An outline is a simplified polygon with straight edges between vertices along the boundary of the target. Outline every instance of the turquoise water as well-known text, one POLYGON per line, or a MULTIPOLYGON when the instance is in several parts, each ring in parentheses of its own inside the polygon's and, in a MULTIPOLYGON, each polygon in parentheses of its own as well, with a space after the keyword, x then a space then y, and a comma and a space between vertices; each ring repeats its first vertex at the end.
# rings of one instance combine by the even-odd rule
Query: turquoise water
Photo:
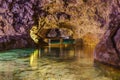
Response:
POLYGON ((99 63, 94 63, 93 54, 94 47, 90 46, 88 46, 80 48, 81 47, 68 46, 70 47, 46 47, 39 49, 17 49, 5 51, 0 52, 0 80, 120 80, 120 70, 115 69, 109 66, 104 65, 99 63))

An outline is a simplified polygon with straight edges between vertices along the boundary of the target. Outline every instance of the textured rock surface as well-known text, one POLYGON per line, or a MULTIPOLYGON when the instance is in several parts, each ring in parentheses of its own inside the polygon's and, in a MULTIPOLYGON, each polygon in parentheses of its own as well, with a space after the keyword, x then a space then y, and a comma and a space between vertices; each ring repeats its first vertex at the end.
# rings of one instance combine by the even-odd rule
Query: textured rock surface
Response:
POLYGON ((28 33, 33 23, 33 21, 32 17, 34 13, 33 14, 32 8, 32 4, 29 3, 32 1, 22 0, 0 0, 0 50, 14 48, 19 48, 33 46, 34 44, 31 38, 30 38, 28 33))
MULTIPOLYGON (((44 20, 47 16, 47 21, 45 22, 49 23, 46 25, 49 27, 55 27, 54 24, 58 24, 56 22, 62 23, 66 23, 71 24, 70 27, 73 26, 74 35, 72 36, 75 38, 79 38, 89 32, 92 33, 97 34, 101 34, 105 31, 98 28, 104 26, 105 23, 103 18, 99 17, 100 12, 95 8, 97 8, 101 7, 104 3, 101 3, 100 0, 96 1, 90 0, 0 0, 0 45, 0 49, 3 49, 8 48, 6 49, 13 48, 17 48, 29 46, 33 46, 34 44, 30 37, 29 31, 33 25, 38 25, 38 21, 40 17, 44 20), (19 41, 20 45, 16 45, 19 41), (100 6, 98 7, 98 3, 100 6), (9 47, 7 46, 12 45, 9 47), (52 26, 49 25, 53 24, 52 25, 52 26), (12 46, 13 45, 15 46, 12 46)), ((102 7, 100 11, 104 11, 103 10, 105 6, 103 7, 102 7)), ((105 12, 103 13, 106 15, 107 15, 105 12)), ((42 25, 42 22, 41 23, 42 25)))
MULTIPOLYGON (((109 10, 110 12, 108 14, 109 20, 106 20, 106 23, 110 25, 107 26, 108 28, 105 34, 104 35, 104 36, 100 42, 97 46, 95 52, 95 59, 102 62, 116 66, 120 66, 120 3, 119 5, 120 1, 118 0, 111 0, 108 6, 109 6, 110 10, 109 10)), ((106 1, 107 4, 109 1, 106 1)))

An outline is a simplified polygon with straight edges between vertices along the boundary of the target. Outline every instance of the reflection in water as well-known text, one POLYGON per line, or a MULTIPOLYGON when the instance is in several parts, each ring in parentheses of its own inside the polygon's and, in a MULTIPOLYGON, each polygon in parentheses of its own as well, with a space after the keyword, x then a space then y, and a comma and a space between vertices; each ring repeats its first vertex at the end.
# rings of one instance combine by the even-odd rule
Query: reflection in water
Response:
POLYGON ((42 57, 42 56, 45 57, 50 58, 48 59, 52 58, 50 59, 56 59, 62 61, 62 60, 66 61, 64 60, 68 61, 66 60, 72 60, 72 61, 76 58, 75 54, 75 50, 74 49, 76 48, 72 47, 65 47, 67 48, 61 47, 54 47, 52 48, 48 47, 44 47, 44 49, 43 47, 41 51, 41 49, 37 49, 31 54, 30 59, 30 66, 34 69, 38 68, 38 59, 42 57))
POLYGON ((36 68, 37 68, 38 63, 37 62, 38 59, 40 55, 40 53, 39 49, 37 49, 31 54, 30 59, 30 64, 33 69, 36 68))
POLYGON ((74 49, 76 48, 72 47, 51 47, 53 48, 48 47, 44 47, 44 49, 43 47, 41 51, 42 55, 42 56, 47 57, 54 59, 68 60, 75 58, 75 50, 74 49))
POLYGON ((94 63, 93 54, 94 47, 90 46, 80 47, 76 47, 70 46, 68 47, 44 47, 40 49, 32 50, 34 49, 21 49, 11 50, 4 52, 0 52, 0 80, 119 80, 120 78, 120 70, 115 69, 99 63, 94 63))
POLYGON ((99 72, 99 75, 103 75, 103 76, 111 78, 109 79, 112 80, 120 80, 120 70, 118 69, 116 69, 110 66, 108 66, 104 64, 98 63, 100 62, 95 62, 95 70, 99 72))

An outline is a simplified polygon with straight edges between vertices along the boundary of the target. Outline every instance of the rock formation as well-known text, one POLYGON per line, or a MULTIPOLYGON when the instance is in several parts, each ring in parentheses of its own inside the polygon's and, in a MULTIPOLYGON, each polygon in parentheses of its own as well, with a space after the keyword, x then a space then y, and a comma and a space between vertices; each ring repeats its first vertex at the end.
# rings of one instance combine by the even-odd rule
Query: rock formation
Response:
POLYGON ((34 22, 32 18, 33 14, 34 14, 32 8, 33 5, 29 2, 31 1, 25 0, 0 0, 0 50, 8 49, 13 48, 19 48, 33 46, 34 44, 32 40, 29 36, 28 34, 31 27, 34 22))
MULTIPOLYGON (((66 23, 70 24, 68 27, 72 28, 74 32, 73 38, 79 38, 83 36, 88 32, 96 34, 101 34, 105 31, 99 29, 99 26, 102 26, 104 23, 105 25, 103 18, 99 18, 97 15, 99 14, 95 14, 97 5, 99 1, 85 0, 0 0, 0 50, 14 48, 19 48, 31 46, 34 46, 34 42, 33 41, 30 37, 30 30, 33 25, 38 26, 39 18, 43 19, 42 21, 47 18, 47 21, 45 21, 49 24, 44 24, 43 22, 43 27, 44 25, 47 27, 54 27, 59 26, 60 28, 62 23, 66 23), (96 19, 95 17, 96 15, 96 19), (56 25, 54 25, 55 23, 56 25), (99 21, 101 22, 98 22, 99 21), (101 24, 102 22, 102 25, 101 24)), ((62 27, 67 27, 64 25, 62 25, 62 27)))
POLYGON ((104 36, 97 46, 95 51, 95 55, 94 55, 96 60, 100 61, 101 62, 102 62, 116 66, 120 66, 120 1, 118 0, 111 0, 110 2, 108 1, 105 2, 107 3, 109 2, 109 6, 108 4, 109 10, 109 14, 108 12, 109 16, 108 14, 109 19, 105 21, 107 22, 106 23, 109 25, 105 27, 109 27, 108 28, 105 34, 104 35, 104 36))

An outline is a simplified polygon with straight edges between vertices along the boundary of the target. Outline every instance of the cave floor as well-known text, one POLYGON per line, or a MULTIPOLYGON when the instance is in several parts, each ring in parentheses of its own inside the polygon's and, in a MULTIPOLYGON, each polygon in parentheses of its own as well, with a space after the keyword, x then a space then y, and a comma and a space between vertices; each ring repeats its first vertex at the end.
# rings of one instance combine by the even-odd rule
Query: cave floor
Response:
POLYGON ((115 69, 109 66, 104 65, 97 63, 94 62, 93 55, 94 47, 90 46, 82 47, 76 47, 71 46, 67 47, 46 47, 38 49, 16 49, 4 51, 0 52, 0 80, 119 80, 120 78, 120 70, 115 69))

